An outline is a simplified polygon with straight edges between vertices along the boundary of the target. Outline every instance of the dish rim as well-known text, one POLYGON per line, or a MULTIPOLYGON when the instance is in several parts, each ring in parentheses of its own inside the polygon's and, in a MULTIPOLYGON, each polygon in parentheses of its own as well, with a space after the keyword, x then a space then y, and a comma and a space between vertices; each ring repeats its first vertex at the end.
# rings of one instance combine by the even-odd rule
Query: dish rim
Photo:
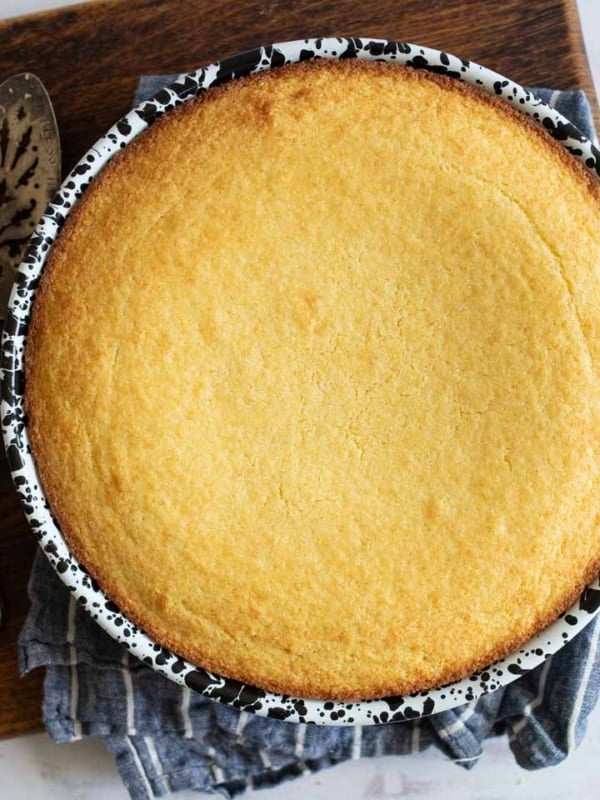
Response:
POLYGON ((194 665, 154 641, 124 615, 73 556, 53 516, 39 480, 29 443, 24 405, 25 378, 23 360, 29 322, 37 285, 52 245, 74 205, 110 159, 165 113, 218 85, 255 72, 316 58, 378 60, 443 74, 501 98, 542 126, 591 172, 600 176, 600 151, 569 120, 520 85, 490 69, 442 51, 409 43, 365 37, 324 37, 271 44, 249 50, 181 76, 130 111, 102 136, 74 167, 47 208, 33 234, 12 288, 2 340, 0 416, 11 476, 31 528, 48 560, 77 602, 88 611, 104 631, 150 667, 182 685, 235 708, 273 718, 329 725, 380 724, 425 716, 469 702, 506 685, 543 662, 581 631, 600 611, 600 583, 598 579, 588 586, 573 606, 520 649, 480 671, 450 684, 400 697, 350 702, 298 698, 281 695, 216 675, 194 665))

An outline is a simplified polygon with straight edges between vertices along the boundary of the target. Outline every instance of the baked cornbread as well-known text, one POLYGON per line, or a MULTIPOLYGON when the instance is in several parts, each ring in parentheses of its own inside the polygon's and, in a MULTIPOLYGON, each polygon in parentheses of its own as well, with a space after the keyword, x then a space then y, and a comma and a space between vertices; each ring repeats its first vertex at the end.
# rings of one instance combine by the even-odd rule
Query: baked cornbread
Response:
POLYGON ((595 181, 541 130, 502 103, 447 79, 394 66, 348 62, 292 66, 234 82, 165 116, 111 162, 76 206, 53 249, 39 288, 26 349, 26 394, 31 444, 47 496, 72 550, 120 607, 157 640, 200 666, 272 690, 320 698, 367 698, 424 689, 460 677, 509 652, 563 611, 600 568, 599 422, 600 194, 595 181))

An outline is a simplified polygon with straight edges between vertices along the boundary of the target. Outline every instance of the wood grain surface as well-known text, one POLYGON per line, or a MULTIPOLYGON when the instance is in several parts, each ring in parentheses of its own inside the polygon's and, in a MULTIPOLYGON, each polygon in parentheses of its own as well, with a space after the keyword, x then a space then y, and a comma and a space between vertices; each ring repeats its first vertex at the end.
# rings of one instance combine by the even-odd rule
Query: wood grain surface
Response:
MULTIPOLYGON (((594 98, 591 78, 583 46, 575 0, 428 0, 311 0, 287 3, 280 0, 233 0, 217 3, 206 0, 107 0, 0 23, 0 81, 17 72, 32 71, 45 82, 57 111, 66 171, 129 106, 140 74, 183 72, 262 43, 322 35, 365 35, 411 41, 442 49, 487 65, 525 84, 564 89, 582 87, 594 98)), ((0 738, 40 728, 41 671, 19 682, 16 669, 16 637, 27 609, 26 584, 35 545, 24 520, 3 459, 0 463, 0 590, 5 600, 7 623, 0 633, 0 738)))

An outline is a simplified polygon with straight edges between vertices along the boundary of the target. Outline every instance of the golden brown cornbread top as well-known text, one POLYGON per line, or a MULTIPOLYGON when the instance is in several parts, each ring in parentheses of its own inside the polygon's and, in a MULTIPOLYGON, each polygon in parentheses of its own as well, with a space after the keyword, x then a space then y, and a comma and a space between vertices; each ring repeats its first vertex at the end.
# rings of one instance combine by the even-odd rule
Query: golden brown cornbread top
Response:
POLYGON ((289 67, 229 84, 163 118, 110 163, 66 223, 41 282, 27 348, 27 401, 32 445, 46 493, 72 549, 116 602, 161 643, 213 671, 287 693, 333 698, 370 697, 425 688, 459 677, 509 651, 565 609, 600 565, 598 462, 600 205, 597 184, 544 133, 503 105, 456 82, 393 66, 334 62, 289 67))

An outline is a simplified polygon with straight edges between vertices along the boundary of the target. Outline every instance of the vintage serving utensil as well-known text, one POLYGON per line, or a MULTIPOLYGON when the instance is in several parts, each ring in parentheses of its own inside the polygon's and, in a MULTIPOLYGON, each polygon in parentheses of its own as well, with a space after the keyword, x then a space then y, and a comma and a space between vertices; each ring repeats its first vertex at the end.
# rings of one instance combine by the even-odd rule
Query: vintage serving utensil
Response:
POLYGON ((21 73, 10 78, 0 85, 0 319, 4 320, 6 306, 16 270, 21 260, 26 244, 48 203, 59 185, 61 168, 60 143, 56 120, 50 99, 41 81, 32 73, 21 73))

